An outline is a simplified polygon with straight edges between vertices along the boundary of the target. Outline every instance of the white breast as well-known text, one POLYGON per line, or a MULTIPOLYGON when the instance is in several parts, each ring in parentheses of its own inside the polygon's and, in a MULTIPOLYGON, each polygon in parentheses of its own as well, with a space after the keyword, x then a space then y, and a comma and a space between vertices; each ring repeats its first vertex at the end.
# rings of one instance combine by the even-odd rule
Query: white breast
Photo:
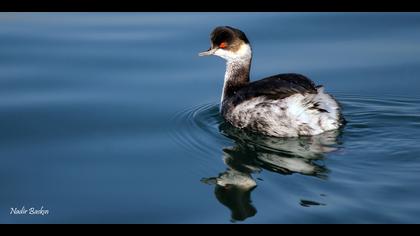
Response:
POLYGON ((338 129, 340 125, 340 116, 339 106, 335 100, 329 95, 325 93, 322 88, 318 88, 318 94, 295 94, 286 98, 277 100, 271 100, 264 97, 257 97, 241 103, 233 109, 231 113, 227 114, 226 119, 235 126, 241 128, 245 128, 259 132, 270 136, 289 137, 304 135, 316 135, 331 130, 338 129), (316 103, 320 108, 328 112, 323 112, 318 109, 314 109, 316 103))

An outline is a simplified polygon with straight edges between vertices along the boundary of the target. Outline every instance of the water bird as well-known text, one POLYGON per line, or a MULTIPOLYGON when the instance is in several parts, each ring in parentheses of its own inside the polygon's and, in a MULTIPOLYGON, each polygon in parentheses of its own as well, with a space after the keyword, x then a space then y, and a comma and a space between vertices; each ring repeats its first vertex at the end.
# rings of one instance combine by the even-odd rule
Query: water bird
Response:
POLYGON ((252 56, 252 49, 249 41, 245 33, 238 29, 228 26, 219 26, 214 29, 210 36, 211 47, 206 51, 202 52, 198 56, 214 55, 226 59, 226 69, 220 107, 221 114, 226 121, 238 128, 248 130, 268 136, 283 137, 311 136, 320 134, 324 132, 338 129, 345 123, 340 106, 335 98, 325 92, 323 86, 316 86, 314 82, 305 76, 297 73, 287 73, 274 75, 257 81, 250 82, 250 71, 252 56))

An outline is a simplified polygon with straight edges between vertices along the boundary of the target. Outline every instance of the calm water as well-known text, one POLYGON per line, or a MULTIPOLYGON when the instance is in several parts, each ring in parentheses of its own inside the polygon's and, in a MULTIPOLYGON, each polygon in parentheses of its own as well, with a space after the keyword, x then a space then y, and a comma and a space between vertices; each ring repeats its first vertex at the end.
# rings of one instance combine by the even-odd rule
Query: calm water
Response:
POLYGON ((0 13, 0 223, 338 223, 420 223, 420 14, 369 13, 260 13, 245 14, 231 13, 93 13, 0 13), (209 34, 216 25, 232 25, 244 30, 253 45, 254 55, 251 77, 256 79, 282 72, 300 72, 322 85, 342 103, 348 124, 343 130, 309 138, 278 139, 248 134, 226 125, 217 113, 223 81, 224 63, 220 58, 199 58, 197 53, 209 47, 209 34), (49 215, 10 215, 11 208, 49 209, 49 215))

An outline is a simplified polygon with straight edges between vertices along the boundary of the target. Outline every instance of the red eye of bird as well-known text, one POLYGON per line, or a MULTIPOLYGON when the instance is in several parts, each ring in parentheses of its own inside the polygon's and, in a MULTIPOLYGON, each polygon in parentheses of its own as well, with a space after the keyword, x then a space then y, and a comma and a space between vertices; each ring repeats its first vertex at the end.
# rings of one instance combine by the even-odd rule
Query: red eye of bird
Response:
POLYGON ((219 46, 219 48, 223 48, 222 49, 227 47, 227 43, 226 42, 222 42, 219 46))

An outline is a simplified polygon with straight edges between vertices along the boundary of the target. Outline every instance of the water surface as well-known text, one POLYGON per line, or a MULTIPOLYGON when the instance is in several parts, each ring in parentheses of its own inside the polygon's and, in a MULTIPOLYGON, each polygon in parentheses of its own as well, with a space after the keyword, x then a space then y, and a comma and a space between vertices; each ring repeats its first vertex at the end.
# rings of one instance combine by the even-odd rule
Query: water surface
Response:
POLYGON ((109 13, 0 13, 0 217, 0 223, 359 223, 420 223, 420 96, 420 14, 413 13, 109 13), (243 132, 231 127, 221 119, 218 110, 225 64, 220 58, 199 58, 196 53, 209 48, 209 33, 217 25, 229 25, 242 29, 253 44, 254 56, 251 74, 252 80, 279 73, 300 72, 322 85, 341 102, 348 123, 342 130, 313 137, 285 139, 264 137, 243 132), (48 208, 49 214, 44 216, 10 215, 10 208, 48 208))

